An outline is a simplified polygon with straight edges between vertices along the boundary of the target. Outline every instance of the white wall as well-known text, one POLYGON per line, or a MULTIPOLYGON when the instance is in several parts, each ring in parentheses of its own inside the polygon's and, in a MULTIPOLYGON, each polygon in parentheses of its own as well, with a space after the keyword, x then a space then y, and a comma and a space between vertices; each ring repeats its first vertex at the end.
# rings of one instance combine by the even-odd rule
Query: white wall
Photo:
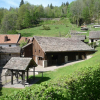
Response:
POLYGON ((9 45, 11 45, 11 47, 15 47, 19 45, 14 44, 0 44, 1 47, 9 47, 9 45))

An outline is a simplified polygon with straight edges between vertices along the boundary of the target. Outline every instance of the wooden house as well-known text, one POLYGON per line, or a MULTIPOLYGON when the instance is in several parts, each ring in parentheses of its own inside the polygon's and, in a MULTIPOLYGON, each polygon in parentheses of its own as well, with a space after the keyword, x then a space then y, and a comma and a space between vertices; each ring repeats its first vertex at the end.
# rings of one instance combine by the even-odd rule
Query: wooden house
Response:
POLYGON ((100 39, 100 31, 90 31, 89 34, 89 43, 99 41, 100 39))
POLYGON ((33 51, 32 55, 34 60, 37 64, 42 66, 45 67, 53 65, 57 65, 69 62, 69 61, 73 61, 82 59, 86 59, 88 54, 89 54, 95 51, 95 50, 86 44, 79 40, 68 38, 51 37, 44 37, 34 36, 33 40, 33 44, 32 45, 33 51))

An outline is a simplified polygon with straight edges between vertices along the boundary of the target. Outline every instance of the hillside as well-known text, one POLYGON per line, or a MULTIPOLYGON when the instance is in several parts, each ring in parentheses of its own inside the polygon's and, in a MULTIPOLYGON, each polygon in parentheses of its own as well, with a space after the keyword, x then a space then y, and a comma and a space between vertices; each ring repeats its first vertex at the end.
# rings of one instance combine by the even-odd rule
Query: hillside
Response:
MULTIPOLYGON (((30 87, 28 87, 23 90, 20 90, 18 93, 17 91, 8 96, 5 96, 1 98, 6 98, 7 100, 16 99, 14 100, 23 99, 27 99, 46 100, 44 99, 51 100, 53 98, 58 100, 59 99, 65 100, 63 99, 72 100, 74 98, 76 100, 85 100, 83 99, 91 100, 92 97, 96 99, 92 99, 95 100, 99 99, 99 94, 96 94, 100 92, 100 88, 99 86, 100 82, 99 78, 100 72, 100 57, 99 59, 100 51, 100 47, 97 48, 98 51, 95 54, 94 53, 92 58, 76 64, 62 68, 59 69, 54 71, 44 73, 44 78, 40 80, 37 84, 35 84, 30 87)), ((39 77, 40 75, 36 76, 39 77)))

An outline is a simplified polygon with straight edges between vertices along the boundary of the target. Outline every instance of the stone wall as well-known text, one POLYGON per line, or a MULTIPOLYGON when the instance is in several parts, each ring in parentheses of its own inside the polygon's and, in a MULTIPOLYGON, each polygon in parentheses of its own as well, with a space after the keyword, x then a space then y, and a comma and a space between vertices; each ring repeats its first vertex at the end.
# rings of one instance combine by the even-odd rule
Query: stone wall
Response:
POLYGON ((11 57, 20 57, 20 53, 10 53, 12 54, 8 53, 2 53, 4 54, 0 54, 0 65, 4 65, 9 61, 11 57))

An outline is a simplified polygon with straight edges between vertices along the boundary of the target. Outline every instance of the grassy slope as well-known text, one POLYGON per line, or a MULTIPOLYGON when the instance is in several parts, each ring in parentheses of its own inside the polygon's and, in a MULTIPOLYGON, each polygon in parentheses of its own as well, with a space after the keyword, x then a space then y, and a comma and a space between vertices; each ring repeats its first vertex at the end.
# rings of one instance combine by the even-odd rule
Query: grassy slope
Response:
POLYGON ((39 26, 32 28, 25 29, 21 30, 17 30, 18 32, 22 34, 22 36, 30 37, 37 36, 44 36, 57 37, 62 36, 63 37, 67 37, 71 35, 66 35, 72 31, 87 32, 87 33, 80 34, 82 35, 86 35, 87 37, 88 38, 84 41, 88 42, 89 40, 88 35, 89 37, 89 31, 96 31, 100 30, 100 28, 94 28, 93 25, 88 25, 86 26, 90 29, 87 31, 82 31, 80 27, 78 27, 75 25, 70 23, 69 19, 63 19, 59 21, 46 21, 39 24, 42 26, 39 26), (51 30, 40 30, 44 27, 41 25, 46 25, 50 27, 51 30))
POLYGON ((39 26, 32 28, 25 29, 21 30, 17 30, 18 32, 22 34, 22 36, 28 36, 29 37, 30 36, 31 37, 35 35, 38 36, 51 36, 58 37, 60 32, 62 34, 60 35, 66 36, 70 31, 71 30, 75 30, 80 31, 80 28, 77 28, 77 26, 70 23, 68 19, 62 19, 64 20, 56 21, 48 21, 41 23, 41 26, 39 26), (48 25, 49 26, 51 30, 40 30, 42 29, 42 25, 48 25))

